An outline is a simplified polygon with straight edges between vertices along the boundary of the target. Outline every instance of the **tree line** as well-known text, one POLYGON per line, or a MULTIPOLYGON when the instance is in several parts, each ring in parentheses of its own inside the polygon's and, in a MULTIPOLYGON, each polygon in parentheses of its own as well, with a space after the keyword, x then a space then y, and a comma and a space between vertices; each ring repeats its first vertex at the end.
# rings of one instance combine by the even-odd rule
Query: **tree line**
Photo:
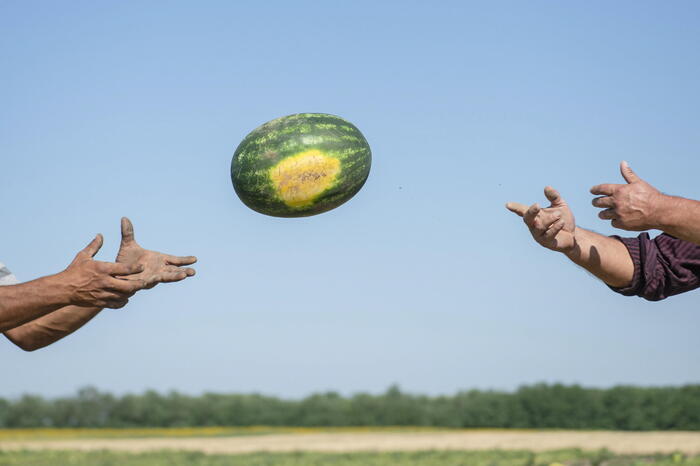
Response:
POLYGON ((576 385, 538 384, 522 387, 514 392, 471 390, 448 396, 429 396, 406 393, 394 385, 384 393, 376 395, 361 393, 346 397, 334 392, 314 394, 299 400, 287 400, 259 394, 222 394, 210 393, 194 396, 173 392, 161 394, 154 391, 117 396, 89 387, 80 389, 75 396, 49 399, 34 395, 25 395, 16 399, 0 399, 0 428, 63 427, 173 427, 266 425, 271 426, 428 426, 456 428, 543 428, 641 430, 700 430, 700 384, 675 387, 648 387, 618 386, 606 389, 586 388, 576 385))

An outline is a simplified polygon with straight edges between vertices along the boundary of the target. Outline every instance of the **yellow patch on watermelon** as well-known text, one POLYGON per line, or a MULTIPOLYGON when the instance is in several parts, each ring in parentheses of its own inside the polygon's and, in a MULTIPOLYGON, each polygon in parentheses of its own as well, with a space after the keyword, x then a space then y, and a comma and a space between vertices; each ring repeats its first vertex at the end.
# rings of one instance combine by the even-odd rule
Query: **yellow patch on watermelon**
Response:
POLYGON ((279 198, 288 206, 294 208, 300 208, 312 205, 319 195, 332 186, 341 170, 340 161, 336 158, 328 156, 318 149, 313 149, 298 153, 284 159, 270 169, 269 176, 275 186, 279 198))

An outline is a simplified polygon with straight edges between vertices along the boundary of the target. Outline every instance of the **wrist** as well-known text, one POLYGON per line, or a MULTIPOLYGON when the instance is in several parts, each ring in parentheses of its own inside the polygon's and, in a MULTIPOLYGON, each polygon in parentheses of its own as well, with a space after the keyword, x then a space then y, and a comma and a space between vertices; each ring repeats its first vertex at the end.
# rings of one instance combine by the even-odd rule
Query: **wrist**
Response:
POLYGON ((52 301, 53 301, 62 306, 75 305, 75 288, 71 279, 68 271, 63 271, 45 278, 48 281, 46 289, 50 290, 52 301))
POLYGON ((678 224, 679 214, 681 214, 683 199, 678 197, 660 194, 654 218, 653 228, 664 231, 671 229, 678 224))
POLYGON ((560 251, 571 260, 576 262, 580 259, 581 255, 582 248, 582 244, 585 240, 586 230, 582 229, 577 226, 574 231, 573 235, 574 239, 573 244, 569 247, 564 250, 560 251))

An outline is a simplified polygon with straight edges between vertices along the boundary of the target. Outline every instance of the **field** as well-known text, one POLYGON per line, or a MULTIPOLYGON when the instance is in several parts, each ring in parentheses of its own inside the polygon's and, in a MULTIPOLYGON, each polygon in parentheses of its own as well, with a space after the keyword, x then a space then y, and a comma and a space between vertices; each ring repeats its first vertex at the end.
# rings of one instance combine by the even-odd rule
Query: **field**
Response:
POLYGON ((351 428, 284 428, 253 427, 243 428, 107 429, 0 429, 0 465, 162 465, 247 465, 251 466, 376 465, 426 466, 439 465, 567 465, 571 466, 665 464, 679 464, 700 466, 700 432, 649 432, 494 430, 483 429, 463 430, 444 430, 428 428, 395 428, 373 429, 351 428))
POLYGON ((135 454, 102 451, 96 452, 56 451, 30 452, 0 452, 0 466, 27 466, 50 465, 73 466, 298 466, 506 466, 640 466, 644 465, 675 466, 700 466, 700 457, 688 458, 680 454, 668 455, 615 455, 606 451, 588 452, 577 450, 564 450, 541 453, 522 451, 500 451, 492 450, 476 452, 442 452, 438 451, 377 453, 341 453, 331 454, 302 452, 290 453, 259 453, 239 455, 208 455, 196 452, 159 452, 135 454))

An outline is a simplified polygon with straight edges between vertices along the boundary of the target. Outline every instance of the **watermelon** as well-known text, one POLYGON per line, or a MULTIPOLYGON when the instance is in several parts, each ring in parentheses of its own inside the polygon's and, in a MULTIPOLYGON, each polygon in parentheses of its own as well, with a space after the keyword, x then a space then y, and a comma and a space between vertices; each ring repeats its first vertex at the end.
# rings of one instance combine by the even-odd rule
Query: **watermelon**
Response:
POLYGON ((304 217, 326 212, 339 206, 354 196, 363 186, 369 174, 371 163, 371 151, 366 139, 354 125, 337 116, 318 113, 301 113, 278 118, 260 126, 248 134, 236 149, 231 164, 231 179, 236 193, 244 204, 257 212, 276 217, 304 217))

